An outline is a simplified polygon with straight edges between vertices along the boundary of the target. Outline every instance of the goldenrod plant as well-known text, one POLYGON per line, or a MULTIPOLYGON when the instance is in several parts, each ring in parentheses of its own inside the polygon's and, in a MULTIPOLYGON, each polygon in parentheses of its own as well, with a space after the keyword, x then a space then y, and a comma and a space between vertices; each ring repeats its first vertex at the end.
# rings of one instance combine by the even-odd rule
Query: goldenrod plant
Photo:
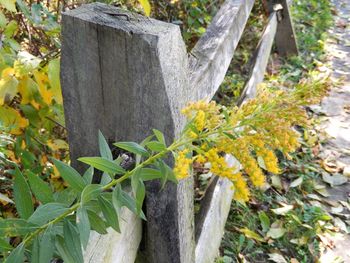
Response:
POLYGON ((59 257, 68 262, 83 262, 82 248, 86 248, 91 229, 103 234, 107 233, 106 228, 111 227, 116 231, 120 231, 118 220, 121 207, 125 206, 140 217, 145 218, 141 208, 146 193, 144 182, 150 180, 161 180, 164 185, 168 181, 173 183, 191 176, 192 164, 196 162, 203 164, 208 163, 213 174, 227 178, 233 182, 234 198, 241 202, 249 201, 250 189, 264 186, 266 172, 279 173, 278 162, 274 151, 279 151, 287 156, 297 148, 299 134, 293 130, 293 125, 307 125, 307 119, 303 107, 306 103, 318 101, 325 93, 328 87, 318 86, 312 88, 304 82, 289 92, 270 92, 262 88, 257 98, 246 102, 242 107, 227 108, 212 102, 201 101, 192 103, 182 110, 189 120, 182 134, 170 145, 166 145, 163 134, 157 130, 153 130, 154 134, 139 144, 134 142, 118 142, 114 145, 133 154, 137 163, 128 171, 121 166, 121 157, 114 158, 104 137, 99 134, 100 157, 83 157, 78 160, 91 166, 82 176, 73 168, 61 161, 54 160, 55 165, 67 186, 65 190, 54 193, 43 180, 36 176, 34 188, 31 182, 30 176, 26 177, 15 166, 14 200, 20 218, 8 218, 0 221, 1 249, 6 262, 22 262, 26 259, 34 263, 43 258, 47 261, 54 257, 59 257), (95 168, 104 173, 100 184, 91 183, 95 168), (171 153, 175 158, 175 165, 172 170, 164 161, 171 153), (227 153, 237 160, 233 166, 229 166, 225 160, 227 153), (130 195, 124 188, 123 181, 128 181, 133 189, 130 195), (39 206, 35 207, 32 201, 32 194, 39 200, 39 206), (16 242, 8 242, 15 237, 16 242))

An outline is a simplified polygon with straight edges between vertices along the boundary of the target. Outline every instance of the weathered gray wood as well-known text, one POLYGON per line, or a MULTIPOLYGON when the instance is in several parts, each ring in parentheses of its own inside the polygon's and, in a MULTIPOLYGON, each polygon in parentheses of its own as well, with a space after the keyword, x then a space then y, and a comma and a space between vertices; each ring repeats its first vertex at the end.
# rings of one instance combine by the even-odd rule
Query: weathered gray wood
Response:
POLYGON ((254 3, 254 0, 226 0, 207 29, 206 33, 201 37, 191 52, 190 63, 190 68, 191 74, 190 79, 191 87, 193 94, 192 100, 206 99, 210 100, 221 84, 224 78, 234 53, 236 47, 240 39, 254 3))
POLYGON ((292 19, 291 18, 289 5, 292 3, 292 0, 270 0, 269 3, 271 12, 273 12, 273 6, 276 4, 281 4, 283 8, 281 12, 282 20, 278 24, 275 40, 277 51, 279 55, 284 57, 294 55, 298 55, 298 48, 296 40, 295 35, 292 19))
POLYGON ((87 263, 134 263, 135 261, 138 249, 142 236, 142 226, 140 218, 125 208, 123 208, 120 214, 120 220, 121 234, 110 228, 109 227, 107 235, 101 235, 94 231, 91 232, 89 242, 84 254, 84 262, 87 263))
POLYGON ((240 98, 238 104, 240 104, 246 99, 255 97, 257 92, 257 86, 263 81, 268 61, 270 55, 273 42, 276 33, 277 27, 277 15, 274 11, 269 18, 268 24, 265 29, 257 49, 255 57, 253 61, 252 67, 249 78, 245 85, 244 89, 240 98))
POLYGON ((216 177, 208 189, 201 203, 201 208, 200 212, 196 218, 196 248, 195 252, 196 258, 195 263, 213 263, 218 254, 218 250, 220 246, 222 237, 224 233, 224 229, 230 208, 234 191, 232 188, 232 182, 225 178, 220 178, 216 177))
MULTIPOLYGON (((61 76, 66 120, 71 158, 75 167, 81 168, 74 160, 80 156, 98 155, 97 134, 99 128, 109 140, 127 140, 140 141, 148 135, 153 127, 164 132, 167 143, 171 142, 182 129, 184 124, 184 119, 179 110, 190 100, 188 84, 188 64, 186 50, 178 26, 158 21, 122 11, 117 8, 94 2, 63 14, 61 76)), ((175 185, 170 183, 161 191, 159 183, 154 182, 147 185, 146 211, 147 221, 145 237, 146 252, 150 262, 194 262, 194 233, 193 192, 192 177, 175 185)))

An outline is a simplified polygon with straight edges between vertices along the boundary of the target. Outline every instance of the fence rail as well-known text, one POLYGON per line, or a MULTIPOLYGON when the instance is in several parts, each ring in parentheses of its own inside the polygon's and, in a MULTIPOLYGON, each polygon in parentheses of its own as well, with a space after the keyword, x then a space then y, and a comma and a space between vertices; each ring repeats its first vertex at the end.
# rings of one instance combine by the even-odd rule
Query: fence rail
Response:
MULTIPOLYGON (((72 163, 79 171, 85 168, 74 161, 81 156, 93 156, 98 154, 97 134, 100 129, 110 141, 125 140, 140 141, 148 135, 153 127, 165 132, 166 142, 170 143, 181 131, 185 123, 184 117, 180 115, 180 111, 188 102, 201 99, 210 100, 223 81, 254 4, 254 0, 226 0, 203 35, 188 55, 178 26, 151 19, 100 3, 88 4, 63 14, 62 27, 62 49, 61 78, 67 129, 72 163)), ((193 178, 189 178, 176 185, 169 182, 161 192, 159 181, 148 183, 145 205, 147 220, 142 226, 140 220, 127 211, 123 211, 121 216, 123 221, 121 235, 112 231, 103 237, 94 233, 84 257, 86 262, 134 262, 138 251, 142 262, 206 263, 213 262, 217 254, 229 211, 233 193, 231 182, 223 178, 213 178, 201 202, 201 210, 194 219, 194 201, 193 178)), ((283 0, 268 1, 271 12, 268 23, 257 49, 249 80, 246 84, 239 103, 256 95, 257 86, 263 79, 274 38, 279 53, 283 56, 297 54, 297 50, 287 2, 283 0), (283 9, 276 9, 276 4, 283 9)), ((170 158, 167 163, 172 164, 170 158)))

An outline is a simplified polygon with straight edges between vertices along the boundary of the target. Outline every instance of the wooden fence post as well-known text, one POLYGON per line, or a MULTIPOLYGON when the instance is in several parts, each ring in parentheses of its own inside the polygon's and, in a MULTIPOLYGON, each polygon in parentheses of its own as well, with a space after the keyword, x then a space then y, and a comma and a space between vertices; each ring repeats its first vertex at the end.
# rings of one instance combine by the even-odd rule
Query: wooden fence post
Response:
MULTIPOLYGON (((137 15, 100 3, 96 3, 82 6, 63 15, 61 78, 71 158, 75 167, 81 168, 75 161, 77 157, 98 155, 98 129, 110 140, 124 140, 140 141, 150 134, 152 127, 164 132, 168 144, 179 134, 184 124, 184 118, 180 115, 180 111, 190 98, 188 84, 188 65, 186 49, 178 26, 137 15)), ((146 214, 147 218, 145 240, 147 258, 151 262, 162 262, 187 263, 194 262, 194 222, 192 177, 176 185, 169 182, 162 191, 158 182, 147 184, 146 214)))
POLYGON ((291 0, 269 0, 269 8, 271 13, 275 4, 281 4, 283 8, 281 12, 281 19, 278 24, 277 31, 275 39, 276 47, 279 55, 284 57, 292 55, 298 55, 298 48, 297 44, 293 25, 290 13, 290 7, 291 0))

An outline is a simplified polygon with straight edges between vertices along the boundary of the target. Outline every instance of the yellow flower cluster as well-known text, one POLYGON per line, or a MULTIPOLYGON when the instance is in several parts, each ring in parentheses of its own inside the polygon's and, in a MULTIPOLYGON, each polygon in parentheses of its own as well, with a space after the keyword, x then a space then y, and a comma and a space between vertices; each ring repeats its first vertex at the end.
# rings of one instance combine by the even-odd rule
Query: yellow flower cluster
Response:
MULTIPOLYGON (((182 112, 188 119, 194 119, 194 124, 199 133, 205 128, 211 130, 217 128, 222 123, 223 117, 220 111, 221 108, 213 101, 209 103, 202 100, 194 103, 187 104, 189 105, 183 109, 182 112)), ((196 138, 192 133, 191 137, 196 138)))
POLYGON ((237 172, 238 167, 229 167, 224 157, 220 156, 217 148, 213 148, 204 154, 211 166, 210 171, 214 174, 221 177, 225 177, 232 181, 234 188, 234 198, 239 201, 244 202, 249 201, 249 190, 246 182, 244 178, 241 173, 237 172))
POLYGON ((173 171, 177 179, 179 179, 179 180, 187 178, 189 175, 190 166, 192 163, 192 159, 186 157, 188 156, 186 156, 189 152, 188 148, 184 150, 180 151, 175 159, 175 163, 173 171))
MULTIPOLYGON (((247 201, 249 197, 249 191, 245 174, 249 177, 253 186, 260 187, 265 184, 266 179, 262 168, 277 175, 280 171, 275 151, 281 151, 285 156, 294 151, 300 146, 298 140, 300 135, 291 128, 295 125, 308 125, 307 116, 302 106, 304 102, 309 100, 304 95, 310 93, 310 89, 305 86, 301 86, 290 92, 279 91, 271 93, 263 87, 256 98, 248 101, 240 107, 225 107, 212 102, 198 101, 189 105, 181 111, 192 122, 185 134, 187 140, 194 142, 193 148, 196 152, 194 160, 200 164, 210 163, 210 171, 217 176, 225 177, 232 181, 235 189, 234 199, 242 201, 247 201), (229 167, 225 160, 224 154, 234 155, 241 167, 229 167), (244 175, 238 170, 242 169, 245 173, 244 175)), ((187 152, 181 151, 176 159, 175 172, 179 179, 187 177, 192 160, 186 157, 187 152)), ((320 97, 325 91, 325 87, 317 87, 316 96, 320 97)))

